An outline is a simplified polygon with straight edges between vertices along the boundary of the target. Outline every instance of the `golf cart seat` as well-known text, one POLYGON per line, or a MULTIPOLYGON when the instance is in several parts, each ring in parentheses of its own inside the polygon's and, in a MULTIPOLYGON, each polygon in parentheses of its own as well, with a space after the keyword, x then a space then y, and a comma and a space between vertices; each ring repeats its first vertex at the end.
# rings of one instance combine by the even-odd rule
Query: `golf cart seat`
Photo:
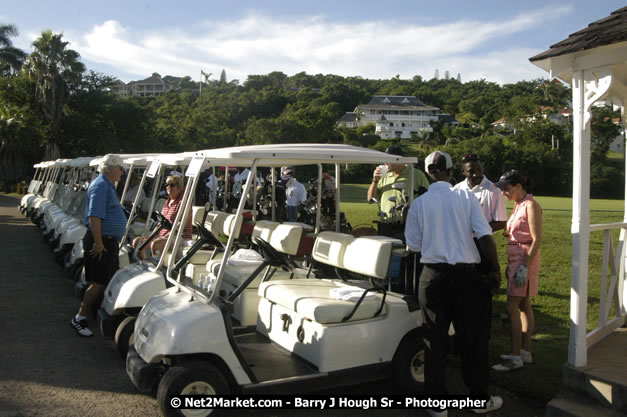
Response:
MULTIPOLYGON (((207 214, 205 222, 205 226, 215 237, 228 236, 232 233, 239 237, 242 221, 237 221, 237 215, 218 211, 212 211, 207 214)), ((216 248, 214 249, 202 249, 197 251, 192 257, 188 263, 185 270, 185 275, 191 278, 195 283, 200 278, 200 274, 206 272, 206 264, 215 261, 219 262, 223 255, 222 248, 216 248)), ((186 242, 190 247, 192 243, 186 242)), ((183 254, 186 253, 184 248, 183 254)))
MULTIPOLYGON (((287 254, 296 255, 300 246, 303 230, 302 226, 294 225, 280 224, 275 222, 267 221, 258 221, 253 230, 252 239, 254 241, 258 238, 265 240, 278 251, 287 254)), ((223 281, 228 284, 237 287, 245 281, 263 261, 263 259, 260 254, 256 260, 251 259, 250 262, 242 262, 240 258, 229 258, 225 266, 223 281)), ((207 265, 207 271, 216 277, 219 271, 220 261, 212 260, 207 265)), ((263 274, 259 274, 254 281, 248 285, 247 289, 257 289, 261 281, 263 274)), ((284 278, 289 278, 289 273, 282 271, 277 271, 274 276, 281 276, 284 278)))
MULTIPOLYGON (((272 305, 280 306, 296 314, 300 317, 322 324, 330 324, 374 318, 386 314, 385 293, 381 288, 372 286, 369 281, 352 281, 348 282, 329 278, 330 279, 286 280, 273 280, 261 283, 258 294, 272 305)), ((350 235, 334 232, 321 232, 314 243, 313 256, 315 261, 381 280, 386 279, 393 247, 402 245, 402 241, 382 236, 372 236, 356 238, 350 235)))
MULTIPOLYGON (((205 226, 214 236, 218 237, 225 234, 225 227, 231 229, 235 226, 235 215, 219 211, 212 211, 207 214, 205 221, 205 226)), ((211 258, 213 256, 215 251, 212 249, 201 249, 196 252, 189 261, 189 265, 205 265, 211 258)), ((184 248, 182 252, 184 257, 187 253, 188 249, 193 245, 194 241, 193 239, 191 240, 186 240, 183 242, 184 248)), ((193 217, 195 221, 198 216, 198 222, 202 221, 203 210, 199 210, 194 212, 193 217)))
MULTIPOLYGON (((130 227, 129 234, 132 238, 139 236, 141 236, 144 232, 146 222, 149 222, 148 231, 153 227, 154 220, 150 219, 149 215, 146 221, 138 220, 134 221, 130 227)), ((139 209, 142 216, 150 212, 151 200, 150 198, 144 198, 141 203, 139 209)), ((158 199, 155 205, 155 210, 160 211, 166 201, 163 199, 158 199)))

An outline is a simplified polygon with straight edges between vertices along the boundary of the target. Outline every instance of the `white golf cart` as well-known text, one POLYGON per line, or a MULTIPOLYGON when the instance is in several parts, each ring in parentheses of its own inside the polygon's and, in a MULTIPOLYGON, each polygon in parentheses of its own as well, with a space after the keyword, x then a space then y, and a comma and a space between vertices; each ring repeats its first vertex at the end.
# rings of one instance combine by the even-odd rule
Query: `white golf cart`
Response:
MULTIPOLYGON (((314 228, 304 224, 280 225, 273 221, 264 220, 256 224, 256 214, 249 210, 239 216, 216 210, 216 206, 220 201, 223 207, 227 206, 228 193, 222 194, 223 202, 216 198, 217 193, 213 196, 214 206, 204 216, 200 216, 202 207, 192 206, 194 223, 203 223, 206 230, 197 225, 200 232, 195 243, 185 241, 183 248, 173 250, 181 255, 177 259, 169 255, 161 257, 157 265, 139 262, 117 272, 106 289, 102 307, 99 312, 100 330, 105 337, 114 338, 120 355, 124 358, 133 340, 134 319, 148 300, 168 286, 162 267, 167 264, 174 275, 181 273, 190 284, 200 287, 215 278, 224 252, 224 243, 217 238, 225 239, 233 235, 239 249, 226 271, 228 278, 222 291, 230 296, 244 279, 261 267, 263 260, 259 254, 250 249, 251 237, 262 236, 273 244, 276 249, 290 256, 294 261, 303 262, 311 253, 313 238, 309 232, 314 228)), ((255 326, 259 296, 249 287, 234 303, 232 316, 238 326, 255 326)), ((217 165, 225 169, 225 183, 228 184, 229 163, 233 166, 249 166, 253 161, 249 159, 243 160, 210 158, 203 161, 200 170, 213 169, 215 175, 217 165)), ((287 273, 268 269, 265 275, 290 277, 287 273)), ((193 184, 188 184, 187 189, 194 196, 193 184)), ((174 243, 173 239, 165 243, 168 250, 174 243)), ((251 205, 256 206, 256 193, 253 194, 251 205)), ((300 271, 296 276, 304 276, 307 271, 300 271)), ((274 217, 274 206, 271 211, 274 217)), ((193 154, 189 154, 190 161, 193 154)))
POLYGON ((31 207, 27 210, 27 214, 33 223, 39 227, 47 210, 48 210, 55 206, 54 200, 57 190, 63 179, 63 171, 65 170, 65 166, 69 161, 69 159, 59 159, 50 163, 49 163, 43 180, 44 188, 40 196, 35 198, 31 207))
MULTIPOLYGON (((168 239, 165 247, 158 260, 151 258, 141 261, 136 256, 163 227, 172 228, 171 223, 161 215, 160 210, 165 200, 158 200, 162 184, 172 168, 179 167, 186 168, 192 159, 192 155, 180 154, 163 154, 151 158, 151 164, 142 177, 140 188, 148 178, 152 179, 152 197, 143 203, 147 211, 157 217, 157 226, 142 244, 133 251, 129 245, 122 245, 120 251, 120 268, 114 275, 105 290, 102 306, 98 312, 99 327, 104 337, 114 339, 121 356, 125 358, 129 343, 132 339, 134 320, 141 308, 149 298, 166 288, 162 267, 169 258, 168 253, 173 241, 168 239)), ((125 243, 127 235, 132 234, 142 237, 146 235, 149 229, 149 217, 146 223, 137 222, 132 225, 129 220, 123 240, 125 243)), ((203 206, 193 208, 192 222, 201 222, 207 209, 203 206)), ((132 219, 137 207, 137 196, 130 214, 132 219)), ((177 215, 177 219, 182 219, 182 209, 177 215)), ((181 250, 181 254, 186 254, 187 250, 181 250)), ((187 242, 188 249, 192 242, 187 242)), ((208 256, 203 261, 207 262, 208 256)))
MULTIPOLYGON (((394 376, 400 387, 416 390, 423 382, 422 360, 423 350, 420 334, 423 319, 415 297, 388 291, 388 269, 391 257, 406 252, 400 240, 381 236, 355 237, 343 233, 326 231, 318 234, 313 247, 313 262, 308 279, 263 279, 256 290, 259 297, 255 330, 243 326, 234 330, 230 313, 234 302, 257 277, 250 274, 230 296, 223 291, 223 282, 234 237, 230 236, 213 286, 209 291, 175 277, 169 267, 166 277, 173 286, 151 298, 141 311, 135 324, 134 347, 129 350, 126 361, 127 373, 139 391, 147 392, 158 385, 157 399, 164 415, 186 415, 187 411, 170 408, 169 395, 279 392, 283 393, 350 384, 394 376), (342 273, 336 274, 324 272, 334 269, 342 273)), ((197 169, 210 154, 214 157, 254 160, 242 195, 248 195, 257 166, 301 165, 323 163, 335 163, 337 185, 340 178, 340 164, 414 163, 416 158, 405 158, 367 149, 343 145, 297 144, 251 146, 201 152, 187 171, 193 185, 197 182, 197 169)), ((294 265, 261 236, 256 239, 266 264, 291 271, 294 265)), ((236 215, 241 214, 246 200, 242 197, 236 215)), ((191 207, 188 198, 186 211, 191 207)))
POLYGON ((26 215, 27 210, 32 204, 34 199, 39 195, 42 182, 48 163, 47 161, 43 161, 32 166, 35 168, 35 172, 31 181, 28 188, 27 192, 20 201, 19 209, 22 214, 26 215))
MULTIPOLYGON (((58 258, 72 279, 79 284, 76 290, 78 296, 85 286, 84 277, 82 274, 83 258, 84 254, 83 251, 82 240, 86 232, 84 206, 83 204, 80 212, 77 213, 77 221, 73 221, 69 222, 59 230, 59 234, 55 235, 58 242, 55 251, 55 258, 58 258)), ((127 172, 130 174, 135 169, 140 170, 144 170, 156 154, 126 154, 122 156, 125 164, 129 167, 127 172)), ((83 197, 84 200, 87 187, 92 180, 97 177, 96 167, 100 164, 102 157, 96 157, 89 160, 88 164, 81 172, 80 178, 83 197)), ((132 231, 140 230, 144 230, 144 223, 135 225, 136 216, 133 211, 133 215, 128 214, 133 227, 132 231)), ((123 203, 128 190, 131 176, 127 175, 120 201, 123 203)), ((121 251, 120 260, 121 264, 128 263, 128 256, 125 256, 126 250, 121 251)), ((139 191, 136 196, 136 200, 139 200, 139 191)))

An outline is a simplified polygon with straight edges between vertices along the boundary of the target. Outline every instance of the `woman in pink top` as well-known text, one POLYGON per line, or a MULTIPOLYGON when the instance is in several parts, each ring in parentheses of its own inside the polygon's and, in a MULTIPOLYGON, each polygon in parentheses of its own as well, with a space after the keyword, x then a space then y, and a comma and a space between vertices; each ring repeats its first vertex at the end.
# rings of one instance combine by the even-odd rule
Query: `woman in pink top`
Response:
POLYGON ((540 249, 542 234, 542 210, 540 206, 528 191, 530 185, 530 179, 522 175, 517 171, 511 170, 502 175, 500 179, 496 184, 510 201, 515 201, 515 205, 506 227, 508 262, 506 273, 508 280, 508 286, 507 311, 510 319, 511 337, 511 354, 501 355, 504 362, 492 367, 498 371, 509 371, 521 368, 523 364, 532 362, 531 349, 531 342, 534 326, 534 316, 531 303, 531 297, 538 294, 538 280, 541 260, 540 249))
MULTIPOLYGON (((171 175, 166 178, 166 191, 169 197, 164 204, 161 214, 172 223, 173 223, 181 206, 184 189, 183 177, 176 175, 171 175)), ((158 256, 163 250, 171 230, 162 229, 159 234, 150 245, 153 256, 158 256)), ((183 231, 183 238, 188 239, 192 239, 192 233, 191 214, 185 223, 183 231)))
MULTIPOLYGON (((181 205, 184 192, 184 184, 181 176, 172 175, 166 178, 166 190, 169 197, 164 204, 161 214, 173 224, 181 205)), ((159 256, 165 246, 170 231, 164 228, 160 231, 158 236, 153 239, 149 246, 153 256, 159 256)), ((192 230, 191 215, 190 215, 183 229, 183 238, 188 239, 192 239, 192 230)), ((133 247, 139 246, 139 238, 136 238, 133 247)), ((145 258, 147 253, 140 253, 140 258, 145 258)))

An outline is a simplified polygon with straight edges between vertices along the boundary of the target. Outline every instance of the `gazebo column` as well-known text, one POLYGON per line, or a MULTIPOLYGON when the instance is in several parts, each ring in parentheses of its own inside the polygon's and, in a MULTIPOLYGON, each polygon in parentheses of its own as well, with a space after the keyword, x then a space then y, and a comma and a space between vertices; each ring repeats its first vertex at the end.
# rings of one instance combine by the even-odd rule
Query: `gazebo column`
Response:
POLYGON ((608 91, 611 81, 611 74, 607 67, 595 70, 577 70, 573 72, 572 92, 573 96, 573 204, 571 229, 572 239, 572 275, 570 317, 570 331, 568 357, 569 365, 577 367, 585 366, 587 362, 587 341, 588 267, 588 261, 590 230, 590 150, 591 108, 592 104, 603 96, 608 91))

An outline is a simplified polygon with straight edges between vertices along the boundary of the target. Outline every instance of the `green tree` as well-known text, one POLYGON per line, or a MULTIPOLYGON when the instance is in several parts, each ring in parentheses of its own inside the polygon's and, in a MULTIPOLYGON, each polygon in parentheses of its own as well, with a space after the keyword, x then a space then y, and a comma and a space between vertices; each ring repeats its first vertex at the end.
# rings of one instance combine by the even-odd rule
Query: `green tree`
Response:
POLYGON ((71 92, 79 86, 82 74, 85 70, 85 66, 79 61, 80 55, 75 51, 67 48, 68 42, 62 40, 62 34, 54 34, 49 30, 43 32, 41 36, 33 42, 34 49, 28 60, 28 71, 36 86, 36 96, 43 112, 49 123, 48 141, 45 153, 45 159, 56 159, 60 156, 59 145, 61 141, 60 128, 61 121, 66 111, 71 92))
POLYGON ((32 172, 32 165, 42 159, 41 143, 43 138, 43 120, 37 108, 34 97, 35 85, 24 72, 14 76, 0 77, 0 180, 11 182, 27 178, 32 172))
POLYGON ((10 38, 18 35, 18 30, 13 24, 0 25, 0 76, 4 77, 12 74, 16 74, 21 68, 27 55, 23 51, 18 48, 15 48, 10 38))
POLYGON ((618 125, 613 122, 613 119, 619 117, 619 113, 614 111, 609 107, 604 107, 600 108, 592 108, 591 136, 591 161, 596 164, 603 164, 607 160, 607 156, 611 143, 620 133, 620 129, 618 125))

